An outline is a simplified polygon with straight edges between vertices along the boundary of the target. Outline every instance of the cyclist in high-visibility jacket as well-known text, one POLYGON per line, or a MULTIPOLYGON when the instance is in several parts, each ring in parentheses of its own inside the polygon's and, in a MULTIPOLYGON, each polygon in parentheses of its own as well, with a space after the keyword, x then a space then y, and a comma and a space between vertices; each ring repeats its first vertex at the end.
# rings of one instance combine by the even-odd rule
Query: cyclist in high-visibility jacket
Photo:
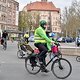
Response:
MULTIPOLYGON (((54 41, 53 41, 47 37, 45 30, 47 26, 47 22, 45 20, 41 20, 40 22, 40 26, 35 30, 34 39, 35 43, 34 44, 39 50, 40 51, 39 55, 39 59, 42 64, 43 65, 45 66, 46 64, 45 57, 46 59, 46 53, 48 52, 47 43, 47 42, 50 43, 54 43, 54 41)), ((48 72, 48 70, 44 67, 42 66, 42 72, 48 72)))
POLYGON ((25 42, 26 40, 28 44, 29 40, 28 42, 29 34, 27 31, 24 35, 25 42))

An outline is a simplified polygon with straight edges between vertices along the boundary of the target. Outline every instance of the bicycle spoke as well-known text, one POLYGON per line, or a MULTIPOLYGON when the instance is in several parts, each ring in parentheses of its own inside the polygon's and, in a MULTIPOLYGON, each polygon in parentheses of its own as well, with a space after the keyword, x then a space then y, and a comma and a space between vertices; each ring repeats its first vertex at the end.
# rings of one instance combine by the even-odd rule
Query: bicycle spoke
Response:
POLYGON ((40 70, 40 66, 37 62, 35 66, 30 63, 30 57, 27 57, 25 60, 25 67, 27 71, 31 74, 37 74, 40 70))
POLYGON ((68 77, 71 73, 72 69, 71 65, 69 61, 63 58, 59 59, 58 61, 58 59, 53 62, 52 67, 52 71, 55 76, 60 79, 64 79, 68 77))

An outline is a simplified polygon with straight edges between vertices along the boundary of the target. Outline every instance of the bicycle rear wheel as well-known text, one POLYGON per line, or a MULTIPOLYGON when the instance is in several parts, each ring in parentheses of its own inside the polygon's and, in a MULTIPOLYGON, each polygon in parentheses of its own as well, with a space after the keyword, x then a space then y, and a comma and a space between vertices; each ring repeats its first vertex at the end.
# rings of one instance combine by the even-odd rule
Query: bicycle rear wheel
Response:
POLYGON ((17 52, 17 56, 19 59, 23 58, 24 55, 22 50, 18 50, 17 52))
POLYGON ((58 58, 60 59, 56 59, 52 64, 51 68, 52 72, 56 77, 60 79, 64 79, 68 77, 71 73, 72 71, 72 67, 69 61, 63 58, 58 58))
POLYGON ((76 59, 77 62, 80 62, 80 56, 77 56, 76 59))
MULTIPOLYGON (((25 60, 25 66, 26 70, 31 74, 35 74, 34 75, 40 72, 40 64, 37 62, 35 66, 32 66, 31 62, 30 64, 30 57, 32 56, 28 56, 25 60)), ((37 60, 36 59, 36 61, 37 61, 37 60)))
POLYGON ((5 41, 3 44, 3 49, 6 50, 7 48, 7 43, 5 41))

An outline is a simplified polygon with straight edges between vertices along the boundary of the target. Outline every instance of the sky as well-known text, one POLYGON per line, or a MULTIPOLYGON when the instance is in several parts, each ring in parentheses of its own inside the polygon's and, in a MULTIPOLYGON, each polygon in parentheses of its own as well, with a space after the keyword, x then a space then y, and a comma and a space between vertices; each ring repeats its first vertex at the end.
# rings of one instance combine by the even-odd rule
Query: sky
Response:
MULTIPOLYGON (((61 11, 66 7, 70 6, 72 2, 73 1, 75 0, 48 0, 49 2, 53 2, 53 3, 56 7, 61 9, 61 11)), ((19 10, 21 11, 25 5, 29 4, 31 2, 40 1, 42 0, 15 0, 19 2, 19 10)), ((80 0, 76 0, 78 1, 80 0)))

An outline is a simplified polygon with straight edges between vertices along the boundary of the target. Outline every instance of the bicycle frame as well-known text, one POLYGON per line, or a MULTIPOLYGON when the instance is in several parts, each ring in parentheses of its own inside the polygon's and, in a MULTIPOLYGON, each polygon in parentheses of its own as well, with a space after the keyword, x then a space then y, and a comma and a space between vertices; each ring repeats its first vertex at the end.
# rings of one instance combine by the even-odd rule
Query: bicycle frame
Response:
MULTIPOLYGON (((71 73, 72 72, 72 67, 69 61, 67 60, 68 59, 62 58, 62 56, 59 55, 60 52, 58 51, 58 53, 57 54, 55 54, 51 51, 51 54, 54 54, 52 57, 51 56, 48 62, 47 61, 45 67, 47 67, 52 61, 51 70, 52 72, 56 77, 60 79, 64 79, 67 78, 71 73), (61 73, 63 73, 63 70, 65 74, 61 74, 61 75, 57 74, 57 72, 56 72, 56 68, 58 72, 62 71, 61 73), (69 68, 69 70, 67 70, 67 72, 66 71, 67 68, 69 68), (67 65, 67 67, 65 67, 67 65), (65 64, 67 64, 65 65, 65 64), (66 69, 65 68, 66 68, 66 69)), ((25 59, 25 67, 26 69, 30 74, 37 74, 38 72, 40 72, 41 69, 40 61, 39 61, 38 53, 35 53, 35 55, 34 54, 29 55, 28 57, 25 59), (37 62, 36 65, 34 65, 32 66, 30 62, 30 59, 33 56, 36 57, 35 60, 37 62), (30 68, 30 67, 32 67, 30 68)), ((49 56, 48 54, 47 56, 49 56)), ((62 55, 62 54, 61 54, 62 55)))
MULTIPOLYGON (((61 57, 58 57, 60 56, 55 54, 59 54, 59 51, 61 53, 60 49, 61 51, 61 46, 59 50, 58 46, 57 44, 56 49, 58 50, 57 53, 52 52, 54 50, 51 50, 52 55, 53 54, 55 55, 50 59, 45 66, 47 67, 54 59, 55 62, 54 58, 56 57, 57 59, 56 60, 60 58, 63 58, 62 57, 62 53, 61 55, 60 53, 61 57)), ((61 65, 60 62, 59 65, 61 65)), ((49 51, 48 53, 50 53, 49 51)))
POLYGON ((45 66, 47 67, 53 60, 56 61, 54 60, 56 56, 57 59, 59 59, 58 55, 54 55, 47 63, 45 66))
POLYGON ((54 58, 53 56, 53 58, 49 60, 45 66, 47 67, 52 61, 54 58))

